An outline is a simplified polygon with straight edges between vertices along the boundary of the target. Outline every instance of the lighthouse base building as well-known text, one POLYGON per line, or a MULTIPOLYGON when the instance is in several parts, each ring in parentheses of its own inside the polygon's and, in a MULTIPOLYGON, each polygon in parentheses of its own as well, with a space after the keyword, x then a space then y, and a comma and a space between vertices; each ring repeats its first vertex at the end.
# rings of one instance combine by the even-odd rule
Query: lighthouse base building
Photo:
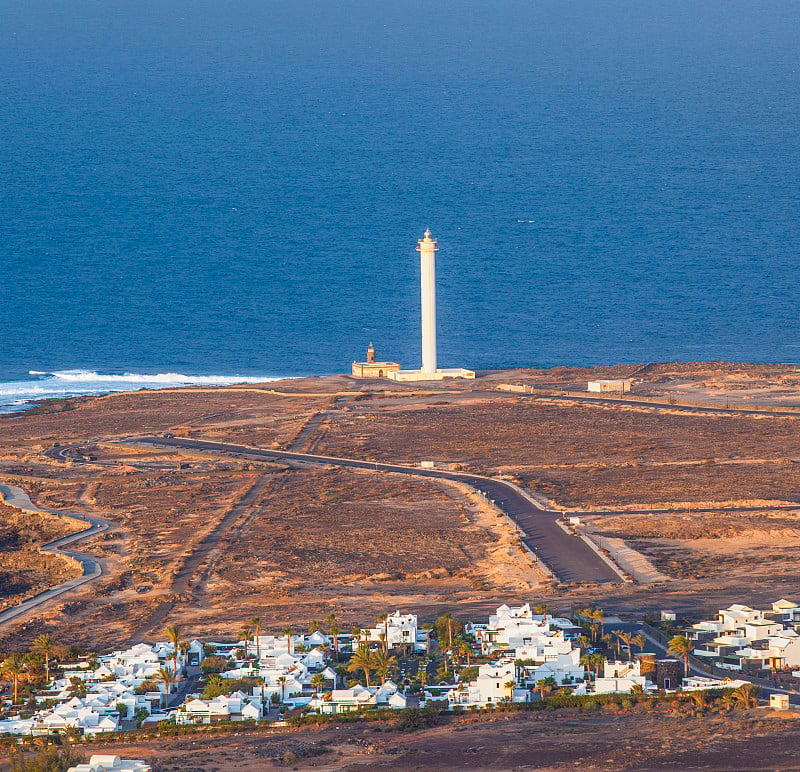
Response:
POLYGON ((353 362, 351 371, 353 376, 359 378, 380 378, 391 377, 391 374, 400 370, 400 364, 392 362, 384 362, 376 361, 375 354, 375 349, 372 343, 370 343, 367 352, 367 358, 365 362, 353 362))
POLYGON ((475 372, 464 368, 438 368, 432 372, 426 372, 422 370, 398 370, 391 373, 387 376, 392 380, 400 382, 425 381, 436 381, 454 378, 475 379, 475 372))
POLYGON ((417 370, 402 370, 398 364, 389 362, 375 362, 375 350, 371 342, 368 349, 366 362, 354 362, 352 366, 352 376, 362 378, 384 377, 400 382, 429 381, 438 381, 453 378, 475 379, 475 372, 464 368, 439 368, 437 364, 436 329, 435 253, 439 250, 437 241, 428 229, 418 243, 417 249, 420 253, 422 367, 417 370))

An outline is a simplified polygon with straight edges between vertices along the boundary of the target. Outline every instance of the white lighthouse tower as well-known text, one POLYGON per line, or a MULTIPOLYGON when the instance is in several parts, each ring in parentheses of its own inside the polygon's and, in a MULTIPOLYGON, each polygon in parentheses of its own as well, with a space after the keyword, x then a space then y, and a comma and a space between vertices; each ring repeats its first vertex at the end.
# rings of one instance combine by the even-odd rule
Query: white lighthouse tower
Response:
POLYGON ((437 366, 436 323, 435 254, 439 247, 428 228, 423 238, 418 241, 417 249, 420 253, 421 289, 422 373, 435 377, 437 366))
POLYGON ((386 377, 396 381, 431 381, 452 378, 464 378, 471 379, 475 377, 474 371, 461 368, 439 368, 437 361, 436 299, 435 274, 435 255, 440 247, 428 228, 423 237, 418 240, 417 250, 420 254, 421 284, 421 323, 422 361, 420 370, 395 370, 386 373, 386 377))

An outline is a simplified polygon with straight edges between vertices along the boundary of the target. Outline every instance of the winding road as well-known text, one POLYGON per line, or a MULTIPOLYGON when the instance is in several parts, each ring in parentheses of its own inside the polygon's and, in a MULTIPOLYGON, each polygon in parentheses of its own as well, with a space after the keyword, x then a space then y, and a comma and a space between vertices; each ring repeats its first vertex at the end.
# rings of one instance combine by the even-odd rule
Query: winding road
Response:
POLYGON ((194 439, 155 437, 138 437, 125 442, 154 446, 183 448, 195 451, 231 454, 249 458, 274 459, 379 471, 460 482, 477 490, 504 512, 524 533, 522 541, 553 573, 561 583, 580 582, 615 583, 622 581, 620 574, 579 537, 566 532, 557 522, 560 513, 546 510, 512 484, 498 479, 471 474, 420 468, 396 464, 261 448, 235 444, 194 439))
POLYGON ((99 578, 102 574, 102 565, 90 555, 65 548, 79 541, 92 537, 109 529, 112 525, 108 520, 92 515, 55 510, 36 506, 24 490, 16 486, 0 485, 0 494, 6 505, 31 514, 56 514, 89 525, 84 530, 59 538, 40 547, 41 551, 56 555, 62 555, 73 558, 81 564, 83 574, 64 583, 48 589, 17 605, 0 612, 0 626, 17 619, 49 601, 99 578))

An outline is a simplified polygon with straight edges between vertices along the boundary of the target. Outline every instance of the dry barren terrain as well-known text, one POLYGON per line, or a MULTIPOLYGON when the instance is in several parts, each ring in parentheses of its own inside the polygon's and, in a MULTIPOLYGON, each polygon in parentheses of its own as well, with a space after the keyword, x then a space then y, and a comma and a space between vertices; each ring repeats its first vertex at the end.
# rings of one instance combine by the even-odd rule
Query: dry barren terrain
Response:
POLYGON ((559 397, 592 377, 635 375, 634 395, 703 388, 719 402, 749 390, 774 389, 776 402, 790 401, 800 379, 792 367, 709 364, 498 372, 469 383, 443 383, 431 388, 345 378, 305 379, 257 388, 191 389, 79 399, 0 419, 0 480, 23 486, 40 504, 100 514, 115 523, 110 531, 86 544, 103 562, 104 577, 25 622, 0 632, 8 643, 48 629, 76 642, 110 645, 136 634, 154 634, 168 616, 195 634, 225 634, 254 614, 270 620, 271 628, 306 622, 334 610, 344 621, 361 622, 393 607, 412 608, 429 617, 450 606, 465 614, 484 613, 498 602, 547 597, 556 609, 593 601, 621 610, 694 606, 698 597, 710 604, 796 594, 795 552, 800 543, 794 509, 774 510, 769 506, 800 501, 800 417, 693 412, 678 405, 636 406, 624 403, 578 403, 559 397), (423 460, 510 477, 550 503, 581 513, 586 529, 635 548, 672 580, 657 587, 548 588, 523 551, 509 526, 467 490, 448 483, 371 472, 251 461, 216 455, 119 444, 120 439, 167 431, 173 434, 363 458, 414 463, 423 460), (494 389, 503 383, 523 384, 535 393, 522 395, 494 389), (63 459, 44 454, 56 442, 64 449, 63 459))
POLYGON ((265 734, 243 731, 230 735, 203 736, 200 732, 184 738, 165 738, 129 745, 93 746, 90 750, 146 759, 159 772, 216 772, 288 769, 357 772, 364 770, 575 770, 728 770, 799 769, 796 747, 798 717, 757 710, 738 714, 693 716, 668 706, 654 714, 615 710, 592 715, 563 710, 550 713, 465 717, 445 720, 439 727, 403 733, 391 724, 369 723, 265 734))
POLYGON ((82 525, 73 520, 54 516, 25 513, 13 508, 0 504, 0 596, 3 608, 15 605, 22 600, 50 587, 80 575, 80 568, 76 563, 60 556, 42 552, 38 549, 44 544, 83 529, 82 525))

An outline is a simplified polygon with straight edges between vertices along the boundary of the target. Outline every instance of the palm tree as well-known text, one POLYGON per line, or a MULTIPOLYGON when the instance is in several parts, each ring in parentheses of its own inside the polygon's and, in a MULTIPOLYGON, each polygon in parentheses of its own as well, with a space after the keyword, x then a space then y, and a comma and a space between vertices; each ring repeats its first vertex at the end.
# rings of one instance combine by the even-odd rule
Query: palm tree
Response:
POLYGON ((283 675, 277 678, 278 683, 281 685, 281 703, 285 702, 285 687, 288 680, 286 676, 283 675))
POLYGON ((310 683, 313 688, 318 695, 326 685, 326 680, 322 673, 316 673, 311 679, 310 683))
POLYGON ((684 674, 688 677, 689 669, 689 657, 692 651, 692 643, 685 635, 676 635, 668 642, 667 653, 684 659, 684 674))
POLYGON ((250 636, 252 632, 251 628, 249 626, 245 626, 240 630, 239 634, 242 638, 244 642, 244 660, 248 659, 248 645, 250 636))
POLYGON ((382 622, 384 626, 384 630, 382 634, 378 634, 381 639, 384 651, 388 653, 388 614, 384 613, 377 617, 377 622, 380 623, 382 622))
POLYGON ((24 678, 24 667, 22 659, 19 654, 13 653, 4 660, 0 668, 4 677, 11 681, 13 685, 13 702, 17 704, 18 698, 18 689, 20 681, 24 678))
POLYGON ((166 627, 164 631, 173 647, 173 662, 175 675, 178 671, 177 665, 178 647, 181 636, 180 630, 173 622, 166 627))
POLYGON ((206 686, 215 687, 222 687, 224 679, 220 674, 216 673, 210 673, 205 680, 206 686))
POLYGON ((379 651, 372 654, 372 667, 382 679, 385 684, 391 670, 395 666, 397 661, 396 657, 388 655, 389 654, 383 651, 379 651))
POLYGON ((593 619, 600 624, 601 635, 605 634, 604 633, 604 613, 602 609, 596 609, 593 613, 593 619))
POLYGON ((594 655, 585 654, 580 657, 580 662, 585 668, 588 676, 587 680, 591 681, 591 677, 594 659, 594 655))
POLYGON ((466 657, 466 661, 467 667, 470 667, 471 661, 472 648, 466 641, 462 641, 458 648, 460 654, 466 657))
POLYGON ((427 624, 422 626, 426 636, 426 655, 430 656, 430 638, 432 631, 431 625, 427 624))
POLYGON ((543 624, 547 624, 547 619, 548 607, 546 603, 541 603, 535 607, 534 611, 538 614, 542 614, 543 618, 543 624))
POLYGON ((332 638, 335 661, 339 661, 338 640, 338 636, 340 632, 335 615, 332 611, 325 619, 324 621, 328 628, 328 635, 332 638))
POLYGON ((287 640, 287 653, 292 654, 292 642, 293 630, 291 627, 287 627, 282 630, 282 635, 286 636, 287 640))
POLYGON ((176 675, 169 668, 163 667, 158 670, 156 676, 156 680, 164 684, 165 694, 164 706, 167 707, 169 703, 169 696, 171 687, 177 680, 176 675))
POLYGON ((50 656, 55 643, 53 638, 50 634, 44 633, 35 638, 32 644, 32 650, 43 655, 45 658, 45 664, 46 678, 48 685, 50 680, 49 663, 50 656))
POLYGON ((574 613, 575 618, 587 622, 594 618, 594 611, 591 607, 587 607, 583 609, 577 609, 574 613))
POLYGON ((312 634, 317 631, 320 630, 322 625, 320 621, 316 620, 313 620, 309 623, 308 628, 309 634, 312 634))
POLYGON ((329 627, 329 635, 332 637, 334 654, 335 661, 338 662, 339 658, 338 641, 339 629, 334 619, 331 623, 329 627))
POLYGON ((640 652, 643 652, 648 640, 646 638, 641 632, 632 639, 632 643, 640 649, 640 652))
POLYGON ((370 682, 371 670, 375 670, 375 659, 374 655, 366 644, 360 644, 352 656, 348 667, 348 671, 353 672, 360 670, 364 671, 367 687, 370 687, 370 682))
POLYGON ((629 659, 632 659, 632 651, 633 633, 626 631, 614 631, 614 633, 620 641, 626 645, 628 652, 629 659))
POLYGON ((591 642, 587 635, 581 635, 576 638, 576 641, 580 647, 584 649, 589 648, 591 642))
POLYGON ((590 675, 593 671, 595 675, 595 679, 599 677, 600 668, 603 664, 605 660, 602 654, 588 654, 581 657, 581 662, 586 668, 590 675))
POLYGON ((544 700, 545 696, 545 691, 549 685, 548 681, 545 679, 541 679, 537 681, 536 686, 539 691, 541 700, 544 700))
POLYGON ((705 691, 701 690, 697 690, 690 693, 690 699, 694 704, 697 710, 700 711, 706 706, 707 702, 707 697, 705 691))
POLYGON ((515 681, 511 680, 504 683, 505 690, 508 690, 508 694, 502 699, 508 700, 512 699, 513 695, 513 690, 516 685, 515 681))
POLYGON ((750 683, 746 683, 735 689, 732 695, 735 703, 742 706, 745 710, 753 707, 757 707, 760 690, 755 684, 750 683))
POLYGON ((254 641, 256 645, 256 654, 257 660, 260 660, 260 640, 259 640, 261 629, 261 621, 259 617, 254 617, 249 620, 249 625, 253 630, 254 637, 254 641))

